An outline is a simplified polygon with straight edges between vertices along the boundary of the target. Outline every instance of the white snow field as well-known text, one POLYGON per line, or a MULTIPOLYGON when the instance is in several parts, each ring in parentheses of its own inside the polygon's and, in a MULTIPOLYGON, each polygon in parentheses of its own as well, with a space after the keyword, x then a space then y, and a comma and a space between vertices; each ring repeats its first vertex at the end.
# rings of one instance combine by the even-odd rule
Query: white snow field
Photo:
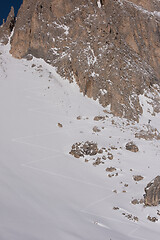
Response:
MULTIPOLYGON (((19 60, 12 58, 8 52, 10 45, 0 47, 0 166, 0 240, 144 240, 159 239, 160 234, 160 216, 156 214, 160 207, 144 207, 142 203, 134 206, 131 202, 134 198, 141 199, 144 193, 144 189, 148 182, 160 174, 160 143, 156 140, 148 141, 141 139, 135 138, 135 132, 143 128, 143 123, 148 124, 148 117, 143 116, 140 124, 129 123, 125 119, 114 118, 111 114, 103 112, 103 108, 97 102, 82 95, 75 83, 70 84, 67 80, 60 78, 53 68, 40 59, 26 60, 19 60), (93 166, 93 157, 85 156, 89 161, 85 163, 85 158, 75 158, 69 154, 72 144, 86 140, 97 142, 99 147, 106 147, 113 155, 113 160, 108 159, 98 166, 93 166), (128 141, 135 141, 140 151, 136 153, 125 150, 125 146, 128 141), (110 177, 106 171, 106 167, 115 167, 117 175, 110 177), (102 121, 93 121, 95 115, 107 115, 106 119, 102 121), (138 182, 133 181, 133 175, 142 175, 144 179, 138 182), (158 221, 154 223, 146 219, 149 215, 153 217, 157 217, 158 221), (96 133, 91 129, 95 126, 102 130, 96 133), (132 214, 131 220, 127 219, 127 214, 132 214), (138 217, 138 221, 132 220, 133 216, 138 217), (58 127, 58 123, 63 124, 62 128, 58 127), (77 120, 78 115, 81 119, 77 120)), ((152 117, 150 124, 160 130, 159 116, 152 117)), ((141 97, 144 103, 146 98, 141 97)), ((104 152, 101 156, 108 153, 104 152)))

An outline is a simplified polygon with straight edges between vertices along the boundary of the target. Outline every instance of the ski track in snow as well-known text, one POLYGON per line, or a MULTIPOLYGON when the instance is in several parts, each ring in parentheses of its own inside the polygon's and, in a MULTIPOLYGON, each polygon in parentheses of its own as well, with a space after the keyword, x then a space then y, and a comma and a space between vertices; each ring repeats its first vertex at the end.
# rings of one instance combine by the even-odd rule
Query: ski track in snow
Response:
MULTIPOLYGON (((33 167, 31 165, 32 163, 44 161, 48 159, 52 159, 54 157, 61 156, 60 152, 40 145, 34 144, 32 144, 28 142, 22 141, 22 139, 25 140, 36 137, 40 137, 47 136, 56 135, 54 134, 60 132, 58 131, 54 131, 51 133, 52 132, 36 135, 24 136, 17 138, 12 139, 12 141, 20 144, 24 144, 29 145, 32 147, 38 148, 56 153, 58 153, 60 154, 55 155, 51 155, 50 157, 39 159, 41 160, 37 160, 31 161, 25 164, 22 164, 21 166, 36 170, 37 171, 42 172, 42 173, 51 175, 66 179, 66 180, 73 181, 81 183, 92 186, 97 188, 97 187, 101 189, 108 189, 98 185, 88 182, 82 181, 75 178, 71 178, 71 177, 60 174, 58 174, 54 172, 44 170, 39 168, 33 167)), ((54 117, 54 114, 50 114, 43 111, 38 111, 39 114, 39 112, 45 115, 53 115, 54 117)), ((38 113, 37 112, 37 109, 32 109, 32 112, 38 113)), ((38 101, 39 101, 39 99, 35 99, 38 101)), ((30 109, 27 110, 30 111, 30 109)), ((33 91, 32 93, 34 93, 33 91)), ((69 117, 68 118, 69 120, 69 117)), ((75 128, 76 130, 76 127, 75 128)), ((74 128, 73 129, 74 131, 74 128)))

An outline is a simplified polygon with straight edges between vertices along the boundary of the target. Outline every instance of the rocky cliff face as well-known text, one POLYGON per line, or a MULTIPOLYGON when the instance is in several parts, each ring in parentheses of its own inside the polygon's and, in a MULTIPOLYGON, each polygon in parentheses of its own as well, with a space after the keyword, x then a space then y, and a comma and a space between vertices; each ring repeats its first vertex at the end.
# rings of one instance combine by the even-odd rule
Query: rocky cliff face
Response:
POLYGON ((19 11, 11 44, 11 54, 17 58, 22 58, 30 53, 37 57, 41 57, 50 64, 56 67, 59 74, 71 81, 75 80, 84 94, 98 100, 104 106, 110 106, 110 109, 114 115, 121 116, 131 119, 137 120, 142 111, 139 101, 139 95, 149 92, 152 96, 152 104, 156 111, 160 110, 159 103, 160 67, 160 4, 159 0, 97 0, 43 0, 39 1, 24 0, 22 5, 19 11))
POLYGON ((12 6, 11 9, 6 21, 6 23, 5 21, 1 27, 0 25, 0 42, 4 44, 7 44, 8 42, 9 37, 15 25, 15 18, 14 9, 12 6))

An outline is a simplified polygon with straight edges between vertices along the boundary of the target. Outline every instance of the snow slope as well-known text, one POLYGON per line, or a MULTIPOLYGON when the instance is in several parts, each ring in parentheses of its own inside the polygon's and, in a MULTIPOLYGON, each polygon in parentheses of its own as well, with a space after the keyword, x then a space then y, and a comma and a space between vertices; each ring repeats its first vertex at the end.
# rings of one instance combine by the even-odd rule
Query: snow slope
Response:
MULTIPOLYGON (((55 70, 40 59, 35 59, 31 61, 14 59, 8 54, 9 46, 0 46, 0 108, 1 112, 0 123, 0 229, 0 240, 48 240, 52 239, 57 240, 134 240, 138 239, 143 240, 158 239, 160 232, 160 217, 156 213, 160 207, 146 208, 142 205, 131 205, 131 200, 135 198, 141 199, 144 192, 144 188, 149 181, 159 174, 160 143, 156 140, 149 141, 135 138, 136 131, 143 128, 143 124, 148 122, 148 117, 143 116, 141 124, 129 123, 125 119, 114 118, 109 112, 105 120, 97 122, 93 120, 96 115, 106 116, 101 106, 96 102, 83 96, 75 83, 71 84, 57 75, 55 70), (97 142, 99 147, 106 147, 113 155, 113 160, 107 159, 104 164, 93 166, 93 159, 87 157, 89 161, 85 163, 84 158, 77 159, 68 154, 73 143, 87 140, 97 142), (130 152, 125 149, 125 144, 132 139, 138 146, 140 151, 136 153, 130 152), (112 166, 116 168, 117 176, 109 177, 105 169, 112 166), (136 183, 133 179, 133 175, 144 175, 144 180, 136 183), (147 219, 148 215, 158 217, 159 221, 154 224, 147 219), (130 220, 123 214, 131 214, 138 217, 139 221, 130 220), (94 125, 102 130, 97 133, 92 132, 94 125), (62 128, 58 128, 58 123, 63 124, 62 128), (77 116, 81 116, 81 120, 77 120, 77 116), (120 208, 113 211, 113 207, 120 208)), ((154 127, 160 129, 158 114, 153 120, 154 127)))

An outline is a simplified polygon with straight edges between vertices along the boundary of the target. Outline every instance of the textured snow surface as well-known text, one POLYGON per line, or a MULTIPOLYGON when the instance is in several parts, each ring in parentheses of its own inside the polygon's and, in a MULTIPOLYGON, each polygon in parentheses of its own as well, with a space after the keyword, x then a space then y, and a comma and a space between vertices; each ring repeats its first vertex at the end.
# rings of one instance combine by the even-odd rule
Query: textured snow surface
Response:
MULTIPOLYGON (((128 125, 126 120, 114 118, 109 113, 106 120, 97 122, 93 120, 96 115, 106 115, 100 105, 96 102, 83 96, 75 84, 70 84, 56 74, 55 70, 40 59, 34 59, 30 61, 13 59, 8 52, 9 46, 0 48, 0 104, 1 115, 0 122, 0 240, 7 240, 92 240, 140 240, 159 239, 160 229, 160 221, 153 223, 147 220, 147 215, 159 217, 155 214, 160 207, 146 208, 141 205, 132 205, 130 201, 134 198, 140 199, 144 193, 144 188, 148 182, 160 173, 160 145, 158 141, 146 141, 142 139, 136 139, 133 134, 144 125, 133 124, 128 125), (87 140, 97 142, 99 147, 110 148, 114 145, 117 149, 108 150, 113 154, 113 160, 107 159, 104 164, 93 166, 93 159, 86 163, 83 158, 77 159, 68 154, 73 143, 87 140), (125 150, 125 144, 129 141, 134 141, 139 148, 139 152, 135 153, 125 150), (118 175, 110 178, 105 170, 108 167, 115 167, 118 175), (128 219, 121 213, 130 214, 139 218, 138 223, 128 219), (133 175, 140 175, 144 176, 143 180, 137 183, 133 179, 133 175), (93 133, 92 128, 96 125, 102 131, 98 133, 93 133), (57 127, 59 123, 63 124, 62 128, 57 127), (113 210, 113 207, 119 207, 119 210, 113 210), (81 120, 77 120, 77 116, 81 116, 81 120), (123 186, 128 183, 128 187, 123 186), (112 192, 117 189, 117 193, 112 192)), ((158 115, 153 122, 155 127, 159 127, 158 115)), ((148 116, 143 115, 143 123, 148 124, 148 116)), ((145 101, 145 97, 140 100, 145 101)))

